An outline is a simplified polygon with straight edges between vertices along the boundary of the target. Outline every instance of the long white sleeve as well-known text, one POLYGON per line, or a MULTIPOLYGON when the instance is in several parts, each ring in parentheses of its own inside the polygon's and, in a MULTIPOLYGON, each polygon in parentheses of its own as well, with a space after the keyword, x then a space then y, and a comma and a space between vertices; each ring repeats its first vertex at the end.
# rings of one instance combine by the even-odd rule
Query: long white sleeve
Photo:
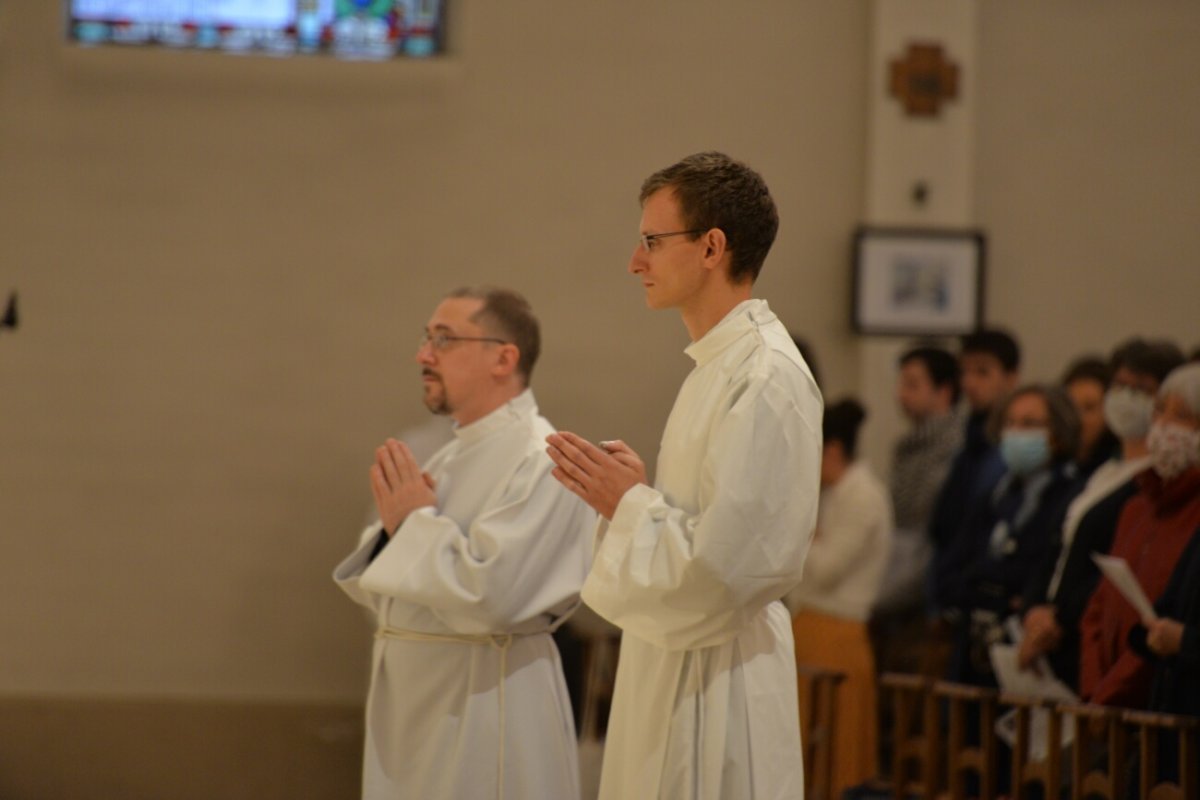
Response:
POLYGON ((584 545, 595 516, 549 474, 553 464, 541 450, 528 454, 496 502, 463 529, 453 519, 429 507, 412 513, 358 580, 362 589, 426 607, 451 629, 465 633, 481 633, 510 630, 575 598, 588 566, 584 545))
POLYGON ((378 612, 382 625, 428 633, 526 633, 546 628, 548 617, 559 617, 573 608, 591 560, 591 535, 596 513, 554 479, 543 439, 554 429, 538 412, 529 390, 484 418, 455 431, 455 440, 436 454, 425 467, 436 482, 437 505, 413 511, 374 559, 369 558, 377 540, 369 529, 356 549, 334 571, 335 582, 354 599, 378 612))
POLYGON ((353 598, 375 611, 379 632, 374 641, 364 745, 363 797, 579 797, 574 727, 559 656, 548 631, 578 604, 577 594, 590 563, 594 512, 553 479, 543 440, 554 428, 539 414, 532 393, 527 390, 482 418, 454 429, 454 439, 423 466, 435 481, 436 505, 413 511, 381 549, 377 527, 368 528, 358 548, 334 569, 334 581, 353 598), (475 636, 511 633, 501 641, 475 636))
POLYGON ((715 430, 695 432, 701 436, 711 434, 698 471, 699 493, 697 509, 677 508, 662 491, 639 485, 624 495, 597 549, 594 565, 581 595, 593 609, 628 632, 666 649, 690 649, 728 642, 763 606, 779 598, 799 580, 815 517, 820 456, 819 403, 814 390, 779 381, 772 370, 760 368, 724 392, 731 406, 716 418, 715 430))
POLYGON ((800 577, 816 514, 821 443, 821 398, 809 371, 783 325, 762 300, 747 299, 685 350, 696 365, 683 384, 662 436, 654 487, 636 486, 622 498, 610 522, 599 526, 594 564, 582 593, 586 603, 625 631, 607 735, 600 795, 605 800, 648 797, 739 798, 788 798, 802 795, 796 668, 789 616, 778 600, 800 577))

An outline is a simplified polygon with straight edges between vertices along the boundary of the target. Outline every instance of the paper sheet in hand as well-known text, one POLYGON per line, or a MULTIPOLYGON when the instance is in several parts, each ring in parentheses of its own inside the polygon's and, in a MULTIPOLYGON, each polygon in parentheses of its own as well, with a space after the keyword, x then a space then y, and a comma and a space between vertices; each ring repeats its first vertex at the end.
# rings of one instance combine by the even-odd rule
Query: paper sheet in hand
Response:
MULTIPOLYGON (((1034 697, 1042 697, 1063 702, 1077 703, 1079 699, 1068 687, 1054 676, 1044 658, 1038 660, 1040 672, 1021 670, 1018 665, 1018 649, 1016 645, 994 644, 988 650, 998 684, 1003 691, 1034 697)), ((1033 711, 1030 722, 1029 757, 1035 760, 1044 760, 1048 751, 1049 727, 1049 716, 1045 709, 1038 708, 1033 711)), ((1015 708, 996 720, 995 729, 997 736, 1012 748, 1016 742, 1015 708)), ((1074 739, 1074 729, 1073 718, 1065 717, 1062 721, 1060 747, 1068 747, 1074 739)))
POLYGON ((1157 616, 1151 603, 1124 559, 1094 553, 1092 557, 1105 577, 1109 579, 1122 595, 1133 607, 1138 613, 1142 621, 1146 623, 1156 620, 1157 616))

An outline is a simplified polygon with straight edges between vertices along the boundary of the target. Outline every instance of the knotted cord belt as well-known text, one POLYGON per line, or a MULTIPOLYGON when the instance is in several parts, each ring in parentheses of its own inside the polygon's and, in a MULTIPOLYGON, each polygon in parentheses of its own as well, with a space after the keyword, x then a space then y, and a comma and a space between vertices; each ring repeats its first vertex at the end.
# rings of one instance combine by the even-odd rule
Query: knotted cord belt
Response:
POLYGON ((399 641, 448 642, 476 645, 487 644, 499 651, 500 657, 498 686, 499 728, 497 775, 497 799, 503 800, 504 792, 505 716, 505 686, 507 671, 507 653, 514 639, 528 634, 471 634, 449 633, 442 634, 413 631, 383 626, 375 632, 375 639, 387 639, 399 641))

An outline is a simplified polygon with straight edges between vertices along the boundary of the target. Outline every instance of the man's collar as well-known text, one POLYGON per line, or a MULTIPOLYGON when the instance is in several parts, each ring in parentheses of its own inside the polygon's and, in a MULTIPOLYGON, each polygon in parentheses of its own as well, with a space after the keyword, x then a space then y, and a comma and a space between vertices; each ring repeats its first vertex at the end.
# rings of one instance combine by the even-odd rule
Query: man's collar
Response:
POLYGON ((537 414, 537 405, 531 388, 526 388, 518 395, 474 422, 464 426, 455 425, 453 431, 456 438, 464 444, 477 441, 506 426, 517 420, 537 414))
POLYGON ((743 335, 775 320, 776 316, 769 309, 766 301, 761 299, 748 299, 738 304, 719 322, 702 337, 685 348, 685 352, 699 365, 706 363, 743 335))

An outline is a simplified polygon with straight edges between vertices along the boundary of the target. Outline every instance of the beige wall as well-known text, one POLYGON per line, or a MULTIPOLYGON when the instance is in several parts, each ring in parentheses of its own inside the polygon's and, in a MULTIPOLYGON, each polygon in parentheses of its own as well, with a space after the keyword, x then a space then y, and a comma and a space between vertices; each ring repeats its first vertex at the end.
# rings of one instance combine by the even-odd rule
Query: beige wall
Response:
POLYGON ((992 320, 1011 326, 1026 343, 1029 377, 1055 379, 1070 358, 1086 350, 1106 351, 1133 333, 1174 338, 1190 349, 1200 344, 1200 113, 1200 5, 1184 0, 1155 0, 1149 3, 1018 0, 985 0, 980 13, 978 136, 975 180, 978 218, 990 236, 988 304, 992 320))
MULTIPOLYGON (((815 342, 831 395, 856 389, 860 346, 848 330, 848 235, 863 211, 868 4, 852 2, 650 3, 622 15, 610 4, 456 2, 450 56, 438 62, 378 65, 70 48, 61 43, 57 4, 18 0, 0 5, 0 291, 21 290, 24 326, 0 341, 0 693, 183 696, 354 701, 364 689, 366 623, 329 583, 328 571, 353 539, 368 498, 363 475, 371 447, 384 435, 423 420, 411 359, 412 342, 435 299, 447 288, 484 279, 525 289, 542 315, 548 345, 534 384, 549 417, 590 437, 624 436, 649 456, 686 365, 684 330, 674 315, 648 313, 624 267, 637 224, 636 185, 648 172, 698 148, 724 148, 763 170, 780 203, 784 228, 759 288, 787 322, 815 342)), ((1200 6, 1190 2, 981 0, 974 186, 978 221, 990 234, 988 317, 1015 328, 1027 344, 1029 375, 1052 378, 1070 356, 1140 331, 1198 344, 1200 112, 1200 6)))
POLYGON ((61 44, 57 4, 24 0, 0 4, 0 290, 20 289, 25 320, 18 334, 0 336, 0 642, 0 693, 136 695, 353 701, 363 693, 368 636, 362 615, 330 584, 329 571, 355 538, 369 496, 364 479, 371 448, 385 435, 425 419, 411 357, 414 339, 438 295, 458 284, 487 280, 525 289, 543 319, 547 347, 534 384, 550 419, 592 437, 623 436, 649 456, 685 369, 686 332, 674 314, 650 314, 624 268, 637 230, 637 184, 650 171, 698 149, 723 148, 761 168, 775 192, 785 223, 760 289, 786 320, 818 343, 829 380, 847 386, 855 372, 855 349, 845 325, 847 240, 861 206, 867 6, 788 0, 750 4, 676 2, 632 5, 454 2, 451 56, 436 63, 355 64, 145 51, 79 50, 61 44))

